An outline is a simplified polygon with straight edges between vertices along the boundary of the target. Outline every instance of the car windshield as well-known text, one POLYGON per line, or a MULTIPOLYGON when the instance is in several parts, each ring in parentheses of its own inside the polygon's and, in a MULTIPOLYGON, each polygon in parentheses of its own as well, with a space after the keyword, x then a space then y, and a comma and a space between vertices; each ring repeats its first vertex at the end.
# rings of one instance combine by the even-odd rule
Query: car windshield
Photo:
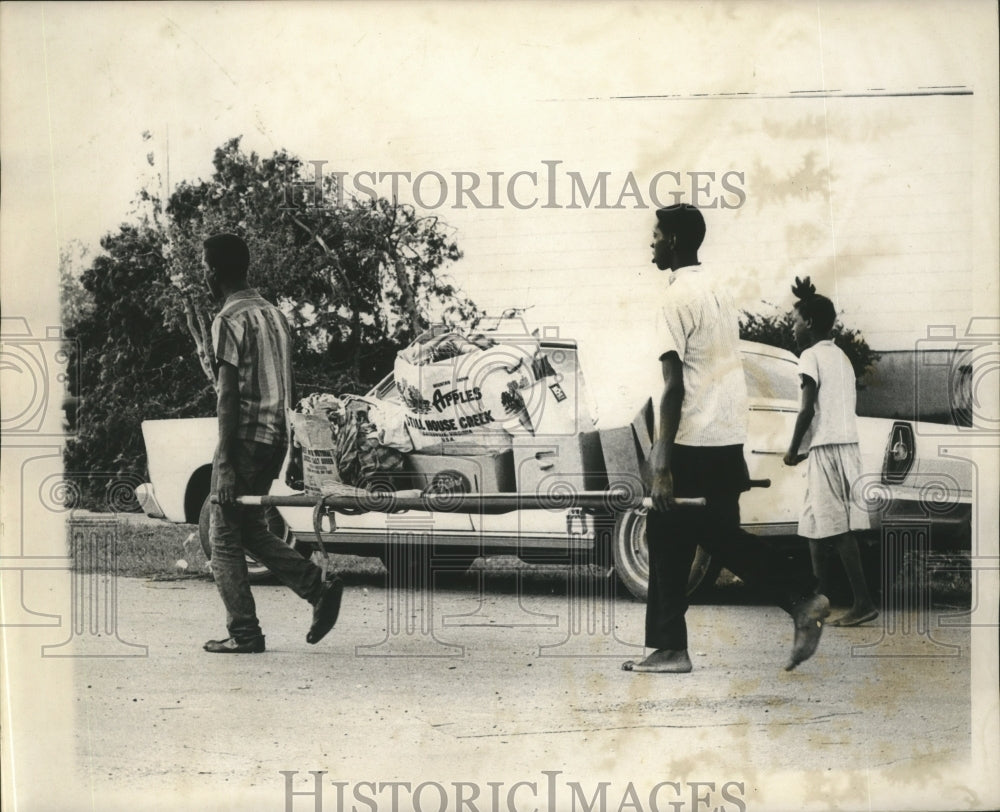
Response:
POLYGON ((749 398, 799 401, 799 381, 796 365, 793 359, 781 358, 750 352, 743 352, 743 364, 749 398))
POLYGON ((379 399, 397 403, 401 402, 395 384, 394 374, 390 372, 368 393, 379 399))

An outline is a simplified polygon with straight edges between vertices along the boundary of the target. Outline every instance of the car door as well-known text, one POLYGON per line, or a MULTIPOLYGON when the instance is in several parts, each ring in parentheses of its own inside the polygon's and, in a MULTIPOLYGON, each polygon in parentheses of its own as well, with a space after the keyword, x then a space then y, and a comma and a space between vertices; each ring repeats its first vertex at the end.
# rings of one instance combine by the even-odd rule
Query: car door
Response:
POLYGON ((805 489, 806 467, 804 463, 791 467, 785 465, 783 459, 792 436, 799 406, 799 381, 795 356, 786 351, 744 341, 742 355, 749 402, 748 435, 744 450, 749 473, 752 479, 770 479, 770 488, 755 488, 742 495, 740 500, 741 520, 746 529, 756 533, 770 535, 795 533, 805 489))
POLYGON ((748 426, 748 439, 744 450, 750 477, 754 479, 770 479, 770 488, 754 488, 742 495, 740 501, 741 521, 746 530, 765 535, 795 534, 806 483, 806 463, 791 468, 782 462, 794 428, 797 410, 770 404, 758 404, 750 408, 748 426))

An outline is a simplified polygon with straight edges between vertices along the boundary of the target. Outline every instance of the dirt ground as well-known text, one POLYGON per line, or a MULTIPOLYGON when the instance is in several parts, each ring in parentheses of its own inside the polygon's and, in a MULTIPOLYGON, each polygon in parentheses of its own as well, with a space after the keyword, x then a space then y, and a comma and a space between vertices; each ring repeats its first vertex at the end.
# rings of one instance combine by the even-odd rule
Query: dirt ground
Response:
POLYGON ((223 608, 194 543, 178 529, 154 561, 139 538, 119 563, 160 573, 156 579, 101 576, 106 571, 25 574, 20 590, 30 604, 58 609, 59 615, 23 615, 30 624, 4 629, 11 701, 4 723, 12 733, 13 768, 5 777, 24 810, 226 809, 337 812, 341 810, 453 810, 460 812, 639 810, 645 812, 740 812, 761 809, 989 809, 996 788, 995 767, 981 755, 995 746, 996 661, 984 662, 982 639, 997 630, 971 627, 964 613, 887 591, 880 621, 858 629, 827 628, 817 655, 791 674, 783 670, 793 634, 788 616, 733 584, 689 611, 692 675, 630 675, 619 670, 622 660, 642 655, 643 604, 613 594, 610 579, 557 567, 508 570, 492 565, 438 580, 434 589, 412 590, 388 583, 378 563, 355 559, 337 628, 316 647, 304 642, 311 608, 280 586, 253 587, 269 650, 262 655, 208 655, 200 648, 206 639, 225 636, 223 608), (186 571, 173 565, 181 555, 190 559, 186 571))
POLYGON ((464 809, 565 809, 593 800, 596 808, 740 809, 797 807, 898 808, 904 798, 923 799, 922 807, 958 808, 949 795, 962 792, 960 775, 971 765, 974 726, 970 698, 970 630, 937 627, 943 613, 890 612, 878 623, 858 629, 827 629, 818 655, 791 674, 782 670, 791 640, 791 623, 779 609, 759 605, 691 607, 692 675, 631 675, 618 670, 622 659, 639 654, 644 606, 628 599, 604 600, 600 581, 559 589, 533 582, 530 572, 518 583, 421 591, 389 590, 376 577, 349 584, 337 628, 316 647, 304 642, 311 608, 281 586, 254 587, 269 649, 262 655, 210 656, 200 649, 205 639, 224 635, 222 608, 213 584, 204 580, 155 581, 121 578, 115 587, 118 641, 96 643, 86 631, 71 640, 73 650, 118 654, 72 658, 73 747, 82 808, 127 809, 140 796, 145 808, 346 809, 459 809, 456 783, 470 782, 464 809), (378 785, 396 781, 429 784, 415 800, 409 790, 378 785), (317 799, 309 771, 324 770, 325 794, 317 799), (650 790, 663 781, 671 782, 651 803, 650 790), (512 799, 506 795, 518 780, 535 784, 518 788, 512 799))

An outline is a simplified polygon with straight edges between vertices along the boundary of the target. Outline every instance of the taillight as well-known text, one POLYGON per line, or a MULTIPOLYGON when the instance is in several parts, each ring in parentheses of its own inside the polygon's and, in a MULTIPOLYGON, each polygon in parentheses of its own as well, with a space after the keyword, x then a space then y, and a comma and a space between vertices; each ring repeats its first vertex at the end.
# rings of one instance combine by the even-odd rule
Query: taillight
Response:
POLYGON ((912 468, 916 453, 914 434, 910 423, 897 422, 893 424, 883 462, 883 482, 887 484, 900 484, 905 480, 912 468))

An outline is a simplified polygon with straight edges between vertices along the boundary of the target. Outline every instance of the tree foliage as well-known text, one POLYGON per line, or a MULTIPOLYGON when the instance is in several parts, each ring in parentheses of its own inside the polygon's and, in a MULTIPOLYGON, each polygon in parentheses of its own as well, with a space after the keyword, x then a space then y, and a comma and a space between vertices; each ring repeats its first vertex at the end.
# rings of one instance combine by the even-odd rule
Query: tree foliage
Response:
POLYGON ((210 233, 229 232, 243 236, 251 252, 250 283, 287 314, 293 333, 294 362, 300 391, 358 392, 366 390, 389 371, 396 353, 433 322, 472 327, 482 314, 442 273, 442 269, 462 256, 446 225, 435 217, 421 217, 412 207, 383 199, 341 199, 333 177, 317 189, 298 159, 281 150, 266 158, 243 150, 237 137, 216 148, 209 179, 181 182, 165 202, 147 189, 140 190, 138 216, 101 240, 102 251, 80 277, 85 297, 68 284, 65 289, 87 305, 67 307, 67 330, 80 350, 81 405, 79 433, 66 449, 67 470, 144 473, 145 459, 139 423, 145 419, 212 415, 214 408, 213 383, 205 355, 210 344, 209 325, 219 306, 208 297, 201 264, 202 242, 210 233))
POLYGON ((63 325, 76 324, 91 314, 93 309, 92 298, 81 282, 82 269, 79 264, 87 258, 87 250, 76 240, 61 249, 59 263, 59 292, 61 321, 63 325))
POLYGON ((215 307, 208 299, 200 266, 201 243, 206 234, 226 230, 242 235, 251 249, 251 283, 287 313, 295 335, 295 364, 300 380, 314 388, 348 393, 365 389, 385 373, 397 352, 436 320, 455 326, 473 324, 481 313, 439 271, 462 255, 445 226, 435 217, 420 217, 412 207, 381 198, 341 199, 333 177, 325 177, 321 189, 315 189, 299 160, 281 151, 266 159, 241 150, 238 138, 215 150, 213 175, 209 180, 180 184, 167 205, 171 288, 160 290, 162 304, 170 320, 199 323, 215 307))
MULTIPOLYGON (((205 381, 191 361, 186 334, 165 323, 162 312, 150 294, 154 282, 166 275, 162 234, 149 220, 133 224, 123 224, 117 233, 106 235, 101 242, 102 252, 83 273, 81 282, 92 306, 65 327, 79 375, 71 378, 72 396, 78 399, 76 434, 67 441, 64 464, 68 474, 144 474, 145 455, 140 426, 146 417, 184 417, 210 413, 212 399, 205 381)), ((79 484, 87 503, 105 504, 102 492, 88 492, 101 478, 81 476, 79 484)))

